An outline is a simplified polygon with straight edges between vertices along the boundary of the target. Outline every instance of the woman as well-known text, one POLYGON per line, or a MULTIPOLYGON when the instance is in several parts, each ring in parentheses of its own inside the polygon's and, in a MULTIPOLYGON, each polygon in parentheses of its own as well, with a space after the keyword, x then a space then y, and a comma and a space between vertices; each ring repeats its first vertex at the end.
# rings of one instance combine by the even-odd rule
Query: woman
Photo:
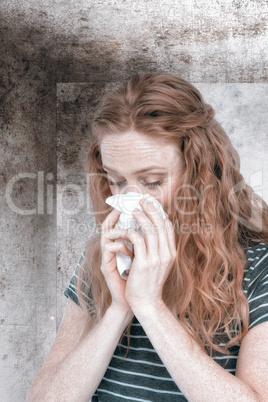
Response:
POLYGON ((166 73, 155 73, 132 77, 118 89, 105 95, 92 124, 93 137, 87 159, 86 171, 90 179, 90 192, 99 233, 87 246, 81 256, 77 269, 65 294, 69 298, 66 312, 49 355, 31 389, 29 396, 31 401, 109 401, 232 401, 268 401, 268 321, 268 207, 244 182, 239 170, 239 157, 220 125, 215 121, 213 109, 205 103, 199 91, 186 81, 166 73), (170 217, 164 221, 150 202, 141 202, 142 211, 134 210, 133 215, 144 232, 144 238, 136 232, 115 228, 120 213, 116 210, 108 211, 105 199, 109 196, 130 191, 153 195, 161 204, 170 217), (117 270, 115 254, 119 251, 131 255, 121 239, 129 240, 134 246, 131 269, 127 281, 122 279, 117 270))

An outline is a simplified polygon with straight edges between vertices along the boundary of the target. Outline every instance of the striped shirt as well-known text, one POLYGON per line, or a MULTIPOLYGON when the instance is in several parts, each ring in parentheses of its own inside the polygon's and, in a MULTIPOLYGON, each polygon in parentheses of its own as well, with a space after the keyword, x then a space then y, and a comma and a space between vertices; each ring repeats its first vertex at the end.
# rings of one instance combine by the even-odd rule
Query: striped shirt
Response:
MULTIPOLYGON (((169 374, 146 334, 135 316, 130 332, 130 346, 129 351, 126 357, 124 356, 127 350, 127 337, 125 336, 117 346, 104 376, 92 398, 92 402, 147 401, 159 402, 166 401, 175 402, 187 400, 177 386, 169 374)), ((243 290, 247 298, 249 306, 249 329, 259 324, 268 320, 268 243, 260 243, 245 249, 246 261, 244 271, 243 290)), ((213 358, 217 363, 229 372, 234 375, 236 370, 236 366, 239 350, 239 345, 230 347, 230 355, 228 361, 226 356, 217 352, 213 358)), ((76 269, 81 263, 86 254, 84 250, 75 269, 69 285, 64 294, 79 304, 75 290, 76 269)), ((221 339, 222 346, 227 340, 221 339)))

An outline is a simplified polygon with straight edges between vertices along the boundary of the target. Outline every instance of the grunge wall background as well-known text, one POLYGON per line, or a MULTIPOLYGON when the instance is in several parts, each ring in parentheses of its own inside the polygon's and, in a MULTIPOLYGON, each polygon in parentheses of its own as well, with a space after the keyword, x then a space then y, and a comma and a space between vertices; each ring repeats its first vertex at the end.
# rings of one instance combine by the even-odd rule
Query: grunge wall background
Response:
POLYGON ((62 293, 95 223, 89 215, 91 201, 86 198, 86 185, 83 173, 83 163, 90 138, 89 125, 97 100, 104 89, 116 84, 133 74, 148 71, 166 70, 179 75, 195 84, 215 107, 218 116, 241 156, 241 163, 246 180, 267 200, 267 162, 264 155, 268 144, 267 121, 268 83, 267 23, 268 3, 264 0, 184 0, 180 1, 132 0, 71 0, 65 1, 41 0, 2 0, 0 7, 0 39, 1 69, 0 88, 1 140, 0 158, 1 210, 1 241, 0 245, 1 263, 0 286, 1 308, 0 327, 1 335, 0 378, 1 400, 7 402, 24 401, 30 385, 40 368, 54 338, 63 313, 66 301, 62 293))

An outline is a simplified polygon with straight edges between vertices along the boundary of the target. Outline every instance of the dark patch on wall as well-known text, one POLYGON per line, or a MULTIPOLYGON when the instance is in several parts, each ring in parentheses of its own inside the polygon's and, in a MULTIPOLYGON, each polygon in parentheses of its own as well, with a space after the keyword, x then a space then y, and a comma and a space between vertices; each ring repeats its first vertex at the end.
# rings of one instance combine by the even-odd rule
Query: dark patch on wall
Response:
MULTIPOLYGON (((6 124, 14 122, 14 112, 20 112, 25 120, 34 125, 34 130, 36 134, 35 148, 38 155, 38 149, 43 142, 38 140, 38 127, 42 126, 44 115, 51 121, 55 122, 55 109, 56 95, 55 86, 57 82, 86 82, 103 84, 124 79, 133 74, 145 71, 153 71, 162 70, 161 65, 152 54, 152 50, 156 50, 137 43, 131 52, 126 56, 122 54, 120 42, 89 40, 82 43, 77 36, 69 36, 46 32, 46 26, 22 26, 23 14, 17 16, 18 20, 9 21, 4 15, 0 15, 1 23, 1 49, 2 59, 1 66, 3 73, 0 85, 0 104, 2 119, 6 124)), ((221 70, 226 80, 232 81, 232 74, 226 60, 216 59, 212 53, 207 60, 205 55, 198 60, 190 53, 178 48, 177 59, 171 58, 168 65, 171 70, 176 70, 187 79, 190 70, 196 63, 200 62, 200 80, 208 81, 204 71, 207 64, 212 62, 215 66, 215 78, 211 77, 212 82, 216 82, 217 70, 221 70)), ((210 26, 206 20, 200 30, 181 26, 178 41, 185 44, 192 39, 198 42, 211 42, 220 41, 230 36, 230 31, 210 26)), ((233 36, 249 37, 261 34, 265 31, 266 20, 262 17, 260 21, 254 22, 250 25, 241 23, 231 30, 233 36)), ((168 60, 170 49, 176 41, 171 32, 164 35, 155 35, 154 45, 167 54, 168 60)), ((256 71, 248 70, 246 65, 241 67, 234 77, 238 76, 240 81, 254 81, 256 71)), ((267 80, 267 76, 264 72, 261 77, 263 81, 267 80)), ((87 37, 90 38, 90 30, 87 25, 87 37)), ((51 135, 51 129, 46 135, 51 135)), ((76 107, 72 104, 68 107, 76 107)), ((87 22, 85 16, 83 21, 87 22)))
MULTIPOLYGON (((120 47, 120 43, 101 43, 97 41, 89 41, 85 44, 80 44, 77 37, 68 37, 57 35, 52 35, 45 39, 46 32, 34 26, 22 27, 14 21, 9 25, 7 20, 1 15, 1 49, 2 59, 1 66, 3 74, 0 85, 0 103, 1 119, 8 127, 16 122, 15 115, 20 113, 22 117, 22 124, 28 124, 33 128, 34 134, 33 150, 37 155, 38 159, 42 160, 41 154, 43 141, 40 137, 44 135, 56 138, 55 126, 56 82, 86 82, 103 85, 108 82, 121 78, 125 78, 132 74, 142 70, 152 70, 153 63, 147 55, 143 57, 131 57, 122 63, 117 61, 116 53, 120 47), (46 127, 46 123, 50 123, 50 127, 46 127), (53 134, 51 131, 54 124, 53 134)), ((75 103, 63 106, 69 108, 79 109, 79 97, 75 103)))

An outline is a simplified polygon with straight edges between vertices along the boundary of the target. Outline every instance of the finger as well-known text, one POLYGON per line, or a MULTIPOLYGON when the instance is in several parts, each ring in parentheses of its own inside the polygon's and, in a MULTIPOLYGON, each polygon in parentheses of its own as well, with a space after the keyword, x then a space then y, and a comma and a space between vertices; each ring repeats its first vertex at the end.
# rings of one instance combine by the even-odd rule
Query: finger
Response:
POLYGON ((128 233, 130 232, 126 229, 118 228, 114 228, 107 231, 103 234, 104 243, 107 241, 114 241, 114 240, 122 238, 127 240, 129 237, 128 233))
POLYGON ((133 215, 137 221, 140 227, 144 234, 144 239, 146 244, 147 252, 148 256, 156 253, 158 249, 159 243, 158 236, 158 232, 157 228, 145 214, 145 213, 139 210, 133 210, 133 215))
POLYGON ((126 229, 115 228, 107 232, 105 232, 102 241, 102 248, 104 249, 106 246, 106 244, 115 244, 114 240, 123 239, 133 244, 134 247, 134 251, 136 258, 146 258, 146 249, 145 242, 142 236, 135 231, 131 231, 126 229))
MULTIPOLYGON (((153 226, 153 233, 157 233, 159 235, 161 232, 165 231, 165 228, 164 219, 160 213, 156 208, 153 203, 147 200, 141 200, 142 209, 150 221, 152 222, 153 226)), ((159 236, 158 235, 158 240, 159 240, 159 236)))
POLYGON ((119 239, 123 239, 128 241, 134 245, 134 249, 135 255, 138 258, 146 258, 146 247, 145 242, 143 237, 135 231, 125 229, 115 228, 104 233, 103 240, 102 245, 103 243, 103 247, 105 247, 105 243, 110 241, 113 242, 113 240, 119 239))
POLYGON ((105 247, 105 250, 103 262, 104 264, 108 264, 114 257, 114 254, 118 252, 120 252, 127 256, 132 256, 132 251, 128 249, 128 248, 124 243, 120 242, 115 242, 111 243, 107 243, 105 247))
POLYGON ((103 231, 101 239, 101 247, 104 248, 106 244, 106 243, 113 242, 115 240, 124 238, 125 240, 127 237, 127 230, 125 229, 118 228, 114 228, 106 231, 103 231))
POLYGON ((160 212, 154 205, 151 201, 144 199, 143 198, 140 202, 140 206, 141 205, 143 210, 148 217, 151 221, 153 223, 158 226, 157 227, 158 229, 163 228, 164 228, 164 220, 160 213, 160 212))
MULTIPOLYGON (((159 248, 159 256, 163 263, 164 267, 168 261, 173 261, 176 255, 175 233, 173 226, 171 222, 168 218, 163 219, 160 215, 157 210, 151 202, 147 201, 146 202, 142 201, 141 204, 143 209, 146 213, 153 223, 154 230, 157 231, 158 236, 159 248)), ((151 247, 150 251, 151 255, 147 254, 149 258, 153 258, 155 250, 154 251, 151 247)))
POLYGON ((145 261, 146 257, 146 247, 145 242, 143 237, 135 231, 128 231, 128 235, 127 233, 128 239, 125 240, 127 240, 133 244, 134 248, 134 252, 135 258, 143 262, 145 261))
POLYGON ((170 250, 173 256, 175 257, 176 255, 177 250, 176 243, 175 229, 173 223, 167 217, 164 222, 168 239, 170 250))
POLYGON ((161 231, 159 234, 159 241, 161 246, 160 251, 160 256, 161 264, 165 269, 170 264, 174 262, 176 255, 176 249, 175 238, 174 229, 172 224, 170 220, 166 219, 164 223, 165 227, 165 230, 161 231))
POLYGON ((108 216, 107 216, 102 225, 102 231, 104 231, 104 232, 113 228, 118 220, 119 216, 120 216, 121 212, 115 209, 114 208, 108 216))

